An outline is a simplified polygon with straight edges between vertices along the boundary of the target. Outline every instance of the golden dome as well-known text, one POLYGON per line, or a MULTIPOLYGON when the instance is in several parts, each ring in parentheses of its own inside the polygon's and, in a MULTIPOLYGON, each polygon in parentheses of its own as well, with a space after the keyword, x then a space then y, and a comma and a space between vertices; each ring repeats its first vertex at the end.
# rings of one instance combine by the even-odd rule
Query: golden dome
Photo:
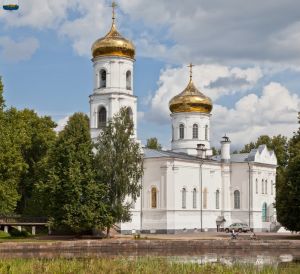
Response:
POLYGON ((190 81, 186 88, 179 94, 171 99, 169 103, 169 108, 172 113, 193 112, 210 113, 213 107, 211 99, 199 91, 195 86, 192 80, 192 75, 191 73, 190 80, 190 81))
POLYGON ((92 46, 92 54, 94 58, 98 57, 99 56, 117 56, 126 57, 132 59, 134 59, 135 55, 135 48, 132 42, 124 38, 118 31, 115 24, 115 12, 114 10, 116 6, 117 5, 113 2, 112 6, 113 8, 113 15, 112 19, 113 19, 112 25, 110 31, 102 38, 101 38, 94 42, 92 46))

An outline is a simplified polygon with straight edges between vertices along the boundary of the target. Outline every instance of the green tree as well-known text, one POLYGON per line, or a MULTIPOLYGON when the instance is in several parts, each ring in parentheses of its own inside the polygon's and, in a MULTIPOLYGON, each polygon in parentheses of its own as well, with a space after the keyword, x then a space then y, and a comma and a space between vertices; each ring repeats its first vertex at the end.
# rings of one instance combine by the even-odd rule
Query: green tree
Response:
MULTIPOLYGON (((277 187, 276 204, 277 216, 278 220, 283 226, 289 230, 294 231, 300 231, 300 170, 300 125, 298 130, 294 135, 289 142, 289 157, 288 164, 286 168, 283 172, 279 173, 277 187)), ((300 113, 298 113, 298 120, 299 126, 300 124, 300 113)))
POLYGON ((129 221, 131 217, 130 212, 130 208, 140 194, 141 185, 140 184, 140 180, 143 174, 142 156, 139 145, 133 138, 134 129, 134 125, 127 108, 122 108, 119 113, 110 120, 102 133, 99 137, 96 144, 95 167, 97 182, 105 184, 107 187, 107 194, 106 198, 111 216, 111 218, 107 220, 107 235, 109 235, 110 228, 114 223, 129 221))
POLYGON ((26 168, 21 175, 18 186, 18 191, 20 195, 20 199, 17 206, 16 212, 20 214, 25 214, 29 212, 34 215, 35 204, 30 201, 35 183, 38 181, 41 166, 40 163, 46 156, 48 151, 53 145, 56 139, 56 134, 54 130, 55 124, 50 117, 40 117, 32 110, 27 109, 21 110, 12 109, 7 111, 7 116, 9 117, 9 121, 13 126, 14 130, 15 142, 19 147, 21 153, 26 166, 26 168))
POLYGON ((147 139, 147 141, 146 148, 153 149, 161 150, 162 147, 160 143, 159 145, 158 139, 155 137, 147 139))
POLYGON ((1 113, 4 109, 5 105, 5 101, 3 95, 3 90, 4 86, 3 88, 2 78, 0 76, 0 111, 1 113))
POLYGON ((274 150, 275 153, 277 158, 278 164, 278 165, 281 169, 285 167, 287 164, 289 156, 288 153, 288 141, 287 137, 280 135, 270 137, 266 135, 263 135, 258 138, 256 142, 249 142, 251 143, 245 145, 243 149, 239 152, 242 153, 248 153, 253 149, 258 148, 258 146, 264 144, 270 149, 274 150))
POLYGON ((5 103, 3 96, 3 87, 2 82, 0 77, 0 214, 4 215, 7 214, 11 214, 14 210, 20 197, 18 193, 18 184, 22 173, 26 169, 26 165, 24 161, 20 150, 18 145, 15 141, 14 129, 13 124, 9 122, 8 116, 6 112, 4 111, 5 103))
POLYGON ((76 113, 70 118, 66 127, 60 132, 57 140, 47 159, 48 173, 46 181, 39 183, 38 189, 45 202, 44 206, 53 226, 58 229, 65 229, 73 231, 77 233, 94 228, 101 228, 106 220, 107 216, 106 206, 104 202, 105 187, 100 183, 96 183, 94 179, 93 160, 92 143, 89 130, 89 121, 87 115, 80 113, 76 113))

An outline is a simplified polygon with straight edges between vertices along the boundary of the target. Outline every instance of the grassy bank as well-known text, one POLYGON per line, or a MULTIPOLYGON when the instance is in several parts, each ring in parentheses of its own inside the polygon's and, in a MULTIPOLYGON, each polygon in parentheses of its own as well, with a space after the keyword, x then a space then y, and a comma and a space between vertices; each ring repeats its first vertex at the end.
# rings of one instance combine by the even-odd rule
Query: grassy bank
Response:
POLYGON ((213 273, 230 274, 237 274, 241 273, 246 274, 255 273, 268 274, 279 273, 296 274, 300 273, 300 265, 291 264, 286 266, 280 266, 277 268, 274 266, 265 266, 241 265, 227 266, 215 264, 213 265, 201 265, 190 263, 171 263, 164 259, 156 258, 147 258, 137 259, 120 258, 116 259, 53 259, 49 260, 27 259, 4 259, 0 260, 0 273, 22 274, 23 273, 50 273, 74 273, 78 274, 109 273, 170 273, 202 273, 209 274, 213 273))

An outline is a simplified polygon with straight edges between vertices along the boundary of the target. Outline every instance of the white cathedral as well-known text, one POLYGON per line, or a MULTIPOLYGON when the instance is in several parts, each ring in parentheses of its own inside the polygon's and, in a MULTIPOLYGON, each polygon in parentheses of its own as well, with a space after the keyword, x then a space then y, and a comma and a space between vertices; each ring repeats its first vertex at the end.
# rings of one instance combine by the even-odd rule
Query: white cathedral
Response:
MULTIPOLYGON (((275 154, 263 144, 249 153, 237 154, 230 154, 230 139, 225 136, 221 142, 221 155, 213 156, 210 144, 210 124, 212 101, 197 89, 193 83, 191 70, 190 80, 186 88, 169 102, 172 132, 171 150, 166 151, 143 148, 144 160, 144 175, 141 181, 142 187, 141 194, 132 209, 132 222, 118 224, 122 233, 142 232, 149 233, 173 233, 193 231, 216 231, 217 227, 225 227, 233 223, 245 223, 256 231, 270 231, 276 220, 276 213, 273 206, 275 199, 275 185, 277 161, 275 154)), ((137 140, 137 98, 133 92, 133 87, 135 48, 132 42, 122 37, 116 28, 114 6, 113 4, 113 20, 111 28, 107 35, 97 40, 92 47, 94 74, 94 88, 93 93, 90 97, 90 125, 91 135, 93 139, 97 138, 106 123, 110 119, 124 106, 128 107, 135 126, 134 136, 137 140)))

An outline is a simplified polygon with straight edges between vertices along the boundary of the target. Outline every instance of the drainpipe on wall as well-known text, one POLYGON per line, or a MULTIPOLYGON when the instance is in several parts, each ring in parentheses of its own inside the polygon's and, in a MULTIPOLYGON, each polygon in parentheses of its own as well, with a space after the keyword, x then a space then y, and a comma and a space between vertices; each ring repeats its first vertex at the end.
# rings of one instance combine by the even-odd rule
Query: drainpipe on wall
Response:
POLYGON ((198 144, 197 147, 197 156, 201 159, 200 161, 199 170, 199 174, 200 194, 200 232, 203 232, 203 221, 202 223, 203 215, 203 208, 202 203, 203 205, 202 198, 202 167, 204 160, 206 156, 206 150, 204 145, 202 144, 198 144))
POLYGON ((251 170, 250 164, 248 161, 249 175, 249 180, 248 178, 249 182, 249 221, 248 219, 249 225, 250 230, 251 228, 251 211, 250 213, 251 207, 251 172, 250 174, 251 170))
POLYGON ((141 203, 140 208, 140 234, 142 233, 142 229, 143 225, 142 226, 143 216, 143 190, 144 186, 143 181, 143 176, 141 179, 142 188, 141 186, 141 192, 140 190, 141 194, 141 198, 140 203, 141 203))

